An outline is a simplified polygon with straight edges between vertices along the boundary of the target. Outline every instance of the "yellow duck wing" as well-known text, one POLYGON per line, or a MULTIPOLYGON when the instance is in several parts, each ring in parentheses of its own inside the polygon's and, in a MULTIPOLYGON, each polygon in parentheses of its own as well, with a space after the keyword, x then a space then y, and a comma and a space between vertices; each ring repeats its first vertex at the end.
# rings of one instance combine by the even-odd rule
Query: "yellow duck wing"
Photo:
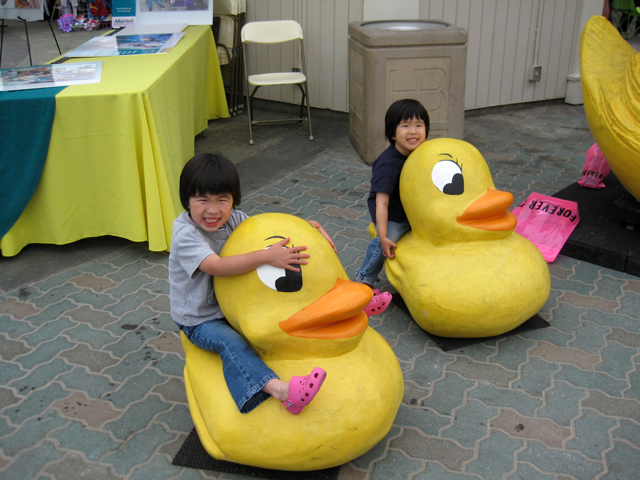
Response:
POLYGON ((624 40, 610 22, 601 16, 594 16, 587 23, 582 33, 580 42, 581 76, 585 113, 594 139, 605 156, 612 170, 623 185, 636 199, 640 201, 640 54, 624 40))

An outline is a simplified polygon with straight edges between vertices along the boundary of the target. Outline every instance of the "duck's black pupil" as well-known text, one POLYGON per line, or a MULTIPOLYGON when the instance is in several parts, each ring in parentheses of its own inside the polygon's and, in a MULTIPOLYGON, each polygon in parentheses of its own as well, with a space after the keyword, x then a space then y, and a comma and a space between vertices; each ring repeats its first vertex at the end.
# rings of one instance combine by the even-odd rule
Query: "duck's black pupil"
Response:
POLYGON ((294 272, 289 270, 285 270, 285 276, 278 278, 275 283, 276 289, 279 292, 296 292, 301 290, 303 283, 302 274, 302 270, 300 266, 296 265, 297 268, 300 268, 300 272, 294 272))
POLYGON ((458 173, 452 177, 452 182, 444 186, 443 193, 449 195, 461 195, 464 191, 464 180, 462 174, 458 173))

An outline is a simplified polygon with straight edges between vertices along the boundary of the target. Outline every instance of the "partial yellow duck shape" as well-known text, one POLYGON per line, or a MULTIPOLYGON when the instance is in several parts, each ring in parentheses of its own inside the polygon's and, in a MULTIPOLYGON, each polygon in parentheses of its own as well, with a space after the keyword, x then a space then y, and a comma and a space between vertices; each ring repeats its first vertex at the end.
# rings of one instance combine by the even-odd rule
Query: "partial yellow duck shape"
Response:
POLYGON ((581 81, 585 112, 593 137, 606 158, 609 165, 626 190, 632 194, 636 200, 640 201, 640 54, 622 38, 616 28, 602 16, 592 16, 582 31, 580 43, 581 81))
POLYGON ((481 153, 469 143, 454 139, 440 138, 425 142, 409 156, 401 172, 400 191, 402 202, 412 228, 397 244, 395 258, 384 261, 387 277, 403 298, 414 320, 427 332, 442 337, 467 338, 490 337, 510 331, 532 317, 545 304, 550 292, 550 277, 548 267, 542 255, 533 243, 514 232, 517 220, 508 209, 514 199, 510 193, 496 190, 488 167, 481 153))
POLYGON ((240 414, 226 386, 219 356, 196 347, 182 336, 186 357, 184 376, 191 415, 203 446, 214 458, 265 468, 300 471, 328 468, 345 463, 365 453, 384 437, 391 427, 403 396, 404 387, 401 369, 394 353, 386 341, 370 327, 364 309, 372 298, 372 289, 362 284, 350 282, 337 256, 325 238, 307 222, 292 215, 270 213, 253 216, 241 223, 225 243, 220 256, 235 255, 270 247, 283 238, 291 238, 289 245, 304 245, 311 256, 298 274, 266 265, 244 275, 214 279, 215 291, 221 307, 229 323, 245 337, 265 362, 283 380, 306 375, 315 367, 326 369, 327 377, 316 397, 299 415, 292 415, 274 398, 269 399, 247 414, 240 414))

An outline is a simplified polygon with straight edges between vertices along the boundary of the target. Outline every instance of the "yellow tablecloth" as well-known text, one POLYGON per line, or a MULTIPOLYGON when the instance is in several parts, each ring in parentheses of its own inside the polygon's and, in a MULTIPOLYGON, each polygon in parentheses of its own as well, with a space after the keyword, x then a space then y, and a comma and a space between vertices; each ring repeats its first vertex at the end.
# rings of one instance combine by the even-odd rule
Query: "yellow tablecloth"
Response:
POLYGON ((173 221, 182 210, 178 190, 179 176, 184 163, 194 155, 194 136, 206 129, 208 119, 229 116, 216 50, 210 26, 189 26, 181 41, 167 54, 72 59, 73 62, 101 60, 103 64, 101 83, 68 87, 56 97, 56 110, 48 156, 38 188, 18 221, 0 241, 3 256, 15 256, 25 245, 33 243, 65 244, 84 238, 111 235, 135 241, 147 241, 152 251, 169 250, 173 221))

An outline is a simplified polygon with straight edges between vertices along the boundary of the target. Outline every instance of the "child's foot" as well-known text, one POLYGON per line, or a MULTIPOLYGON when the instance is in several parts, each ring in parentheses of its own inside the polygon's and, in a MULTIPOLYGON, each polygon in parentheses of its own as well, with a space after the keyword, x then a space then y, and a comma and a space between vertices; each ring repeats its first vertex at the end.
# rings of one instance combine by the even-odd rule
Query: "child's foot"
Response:
POLYGON ((368 305, 364 310, 368 317, 376 314, 380 314, 384 312, 388 307, 392 299, 392 294, 388 292, 382 292, 378 294, 375 294, 371 301, 368 305))
POLYGON ((375 288, 373 285, 364 283, 370 288, 371 288, 374 294, 374 295, 378 295, 382 293, 379 289, 375 288))
POLYGON ((289 383, 289 398, 281 402, 289 412, 295 415, 299 414, 305 406, 311 402, 318 392, 326 377, 326 372, 320 368, 314 368, 311 374, 303 377, 293 376, 289 383))

